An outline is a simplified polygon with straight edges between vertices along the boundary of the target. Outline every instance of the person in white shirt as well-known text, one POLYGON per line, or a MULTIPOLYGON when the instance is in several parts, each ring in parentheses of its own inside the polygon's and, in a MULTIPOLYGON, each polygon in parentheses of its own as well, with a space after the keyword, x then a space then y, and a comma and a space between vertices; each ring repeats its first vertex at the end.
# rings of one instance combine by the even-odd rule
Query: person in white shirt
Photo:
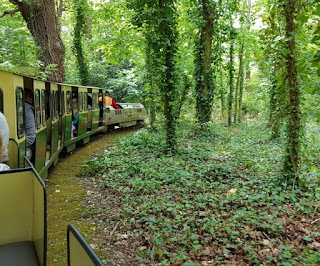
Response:
POLYGON ((10 133, 6 118, 5 117, 1 111, 0 114, 0 132, 2 136, 3 154, 3 155, 1 158, 0 163, 4 163, 8 161, 8 151, 7 147, 9 142, 9 137, 10 133))
POLYGON ((4 163, 2 163, 3 159, 5 154, 4 154, 6 146, 4 144, 3 140, 4 140, 2 136, 2 132, 0 130, 0 171, 5 171, 10 170, 10 167, 4 163))
POLYGON ((26 155, 29 160, 31 160, 32 156, 32 150, 33 150, 32 146, 34 143, 36 139, 35 115, 34 113, 33 102, 33 93, 31 89, 25 88, 25 123, 26 143, 26 155))
POLYGON ((36 137, 35 118, 33 104, 33 92, 29 89, 26 88, 25 91, 25 122, 26 142, 26 147, 28 147, 32 146, 35 141, 36 137))

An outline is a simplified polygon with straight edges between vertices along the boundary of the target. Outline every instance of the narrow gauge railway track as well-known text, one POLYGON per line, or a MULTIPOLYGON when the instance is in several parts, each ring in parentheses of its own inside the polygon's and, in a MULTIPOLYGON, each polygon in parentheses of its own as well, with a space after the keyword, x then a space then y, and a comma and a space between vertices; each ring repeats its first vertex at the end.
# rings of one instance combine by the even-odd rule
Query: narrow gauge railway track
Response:
MULTIPOLYGON (((50 171, 46 182, 48 199, 48 239, 51 239, 48 243, 48 265, 65 265, 66 261, 65 238, 64 230, 67 224, 72 223, 76 225, 94 247, 98 247, 102 240, 99 237, 94 224, 90 223, 90 220, 83 218, 86 210, 86 206, 84 206, 84 199, 86 196, 86 188, 81 185, 81 177, 77 177, 82 165, 108 147, 113 140, 118 137, 136 131, 137 127, 133 128, 115 130, 111 134, 106 135, 100 134, 94 137, 91 141, 83 147, 79 147, 70 154, 66 154, 63 160, 59 161, 55 167, 50 171)), ((97 250, 96 251, 101 258, 106 255, 97 250)))

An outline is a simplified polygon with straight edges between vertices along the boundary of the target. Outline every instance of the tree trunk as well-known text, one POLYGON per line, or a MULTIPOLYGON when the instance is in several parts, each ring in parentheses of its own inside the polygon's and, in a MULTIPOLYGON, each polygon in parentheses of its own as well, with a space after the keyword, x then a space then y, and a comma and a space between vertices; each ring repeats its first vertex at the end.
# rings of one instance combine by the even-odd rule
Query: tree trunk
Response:
POLYGON ((283 111, 283 105, 285 104, 283 100, 280 100, 283 98, 279 87, 276 75, 276 63, 273 63, 273 66, 271 70, 270 76, 271 80, 270 95, 270 108, 269 123, 269 127, 271 127, 271 139, 274 140, 278 138, 279 136, 281 120, 281 119, 283 115, 282 109, 283 111))
POLYGON ((220 93, 221 109, 221 114, 223 121, 225 118, 225 92, 223 80, 223 74, 221 64, 220 67, 220 71, 219 69, 220 77, 220 93))
POLYGON ((233 78, 234 74, 233 75, 234 67, 233 63, 234 57, 233 59, 234 47, 234 39, 233 32, 231 32, 230 35, 230 42, 229 61, 229 87, 228 106, 228 126, 231 126, 232 120, 232 114, 233 96, 234 86, 233 82, 233 78))
POLYGON ((178 100, 177 105, 175 117, 175 119, 178 119, 180 117, 181 113, 181 111, 183 104, 185 101, 187 97, 188 93, 191 89, 192 85, 192 81, 190 81, 188 80, 188 76, 185 74, 183 74, 183 79, 184 83, 183 87, 184 86, 182 90, 179 94, 180 95, 178 100))
POLYGON ((146 41, 145 52, 146 59, 145 63, 146 71, 146 75, 147 83, 149 83, 149 87, 147 95, 147 102, 149 110, 150 116, 150 125, 153 130, 156 116, 156 106, 155 93, 154 91, 156 86, 154 80, 155 72, 154 74, 152 62, 153 61, 151 45, 152 39, 151 29, 150 24, 148 28, 144 33, 146 41))
POLYGON ((200 41, 196 48, 196 87, 196 110, 197 122, 202 123, 209 122, 211 119, 211 112, 214 86, 213 81, 212 56, 213 25, 215 11, 212 7, 212 3, 208 0, 201 0, 202 6, 202 15, 205 22, 200 31, 200 41))
POLYGON ((74 7, 76 20, 76 24, 74 28, 73 50, 76 57, 77 65, 80 78, 82 86, 83 85, 88 85, 89 77, 89 73, 88 68, 87 61, 84 54, 82 42, 82 37, 84 36, 86 29, 86 11, 87 1, 85 0, 74 0, 74 7))
POLYGON ((166 118, 166 150, 175 153, 176 151, 176 136, 174 104, 175 96, 175 89, 174 62, 174 58, 177 51, 176 44, 177 31, 176 28, 175 13, 174 4, 172 0, 159 0, 159 5, 160 11, 163 16, 160 21, 159 26, 159 31, 160 37, 164 44, 163 44, 161 48, 163 52, 164 63, 165 69, 162 75, 162 81, 159 86, 164 106, 164 114, 166 118))
POLYGON ((56 68, 49 74, 48 79, 51 81, 60 82, 64 81, 64 71, 63 59, 64 47, 57 26, 58 25, 55 10, 54 0, 14 0, 10 0, 10 2, 16 5, 19 9, 23 17, 27 24, 27 26, 34 39, 36 45, 41 48, 40 55, 40 59, 44 65, 43 70, 47 70, 52 65, 56 68))
POLYGON ((241 47, 240 56, 239 73, 240 77, 239 84, 239 91, 238 108, 238 121, 236 122, 240 123, 242 119, 242 100, 243 96, 244 78, 244 65, 243 61, 244 53, 244 42, 243 42, 241 47))
POLYGON ((240 69, 239 67, 238 75, 235 88, 235 92, 234 105, 234 117, 233 122, 236 123, 237 123, 238 109, 238 98, 239 90, 240 74, 240 69))
POLYGON ((242 103, 243 84, 243 57, 244 47, 244 43, 242 42, 239 53, 239 67, 237 80, 236 85, 235 104, 234 123, 237 123, 240 115, 240 106, 242 103))
POLYGON ((286 32, 286 46, 287 52, 285 57, 286 59, 286 76, 288 84, 289 92, 289 111, 288 132, 287 155, 285 163, 285 167, 286 175, 288 179, 289 183, 295 184, 298 178, 298 174, 300 161, 300 156, 299 152, 300 144, 300 140, 299 138, 301 126, 300 115, 300 105, 299 101, 300 95, 299 87, 297 82, 298 74, 296 60, 296 52, 295 34, 296 26, 295 22, 296 12, 296 0, 287 0, 283 3, 286 22, 285 30, 286 32))

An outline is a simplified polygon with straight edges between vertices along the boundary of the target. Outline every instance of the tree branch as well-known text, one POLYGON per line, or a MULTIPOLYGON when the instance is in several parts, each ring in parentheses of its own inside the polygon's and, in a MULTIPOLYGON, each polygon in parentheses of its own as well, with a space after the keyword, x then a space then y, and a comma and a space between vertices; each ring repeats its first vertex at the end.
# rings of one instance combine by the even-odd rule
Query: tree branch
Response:
POLYGON ((12 16, 16 13, 21 11, 19 9, 15 9, 15 10, 4 11, 2 15, 0 15, 0 19, 7 15, 11 15, 12 16))

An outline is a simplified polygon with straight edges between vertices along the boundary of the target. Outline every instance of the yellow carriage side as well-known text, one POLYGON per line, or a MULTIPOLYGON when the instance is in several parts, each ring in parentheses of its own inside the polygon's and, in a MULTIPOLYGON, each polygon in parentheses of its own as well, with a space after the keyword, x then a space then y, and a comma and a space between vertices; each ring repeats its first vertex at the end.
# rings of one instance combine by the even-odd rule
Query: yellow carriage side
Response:
POLYGON ((10 132, 10 138, 8 147, 9 153, 9 158, 8 165, 13 169, 24 167, 25 143, 24 114, 24 108, 23 77, 14 74, 9 72, 0 71, 0 90, 2 91, 3 99, 3 112, 7 120, 10 132))

